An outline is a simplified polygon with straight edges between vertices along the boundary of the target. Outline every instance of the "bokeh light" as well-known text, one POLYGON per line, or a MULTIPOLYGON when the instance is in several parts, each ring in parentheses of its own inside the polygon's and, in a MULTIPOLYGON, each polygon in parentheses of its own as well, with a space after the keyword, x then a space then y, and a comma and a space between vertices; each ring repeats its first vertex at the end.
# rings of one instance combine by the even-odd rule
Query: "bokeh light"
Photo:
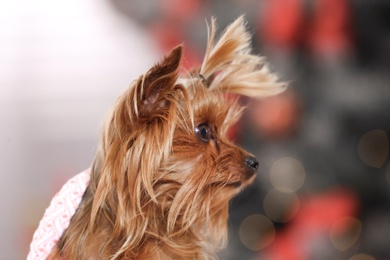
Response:
POLYGON ((388 137, 385 131, 378 129, 370 131, 363 135, 360 140, 358 146, 358 153, 362 161, 366 164, 372 167, 378 168, 382 167, 386 160, 388 155, 389 149, 388 137))
POLYGON ((303 184, 305 180, 306 175, 305 170, 301 162, 291 157, 283 157, 283 158, 276 160, 273 164, 270 170, 270 179, 273 186, 278 190, 282 192, 292 192, 298 190, 303 184))
POLYGON ((360 236, 361 230, 361 222, 355 218, 351 217, 344 217, 335 221, 332 225, 330 229, 330 233, 329 233, 331 241, 335 248, 341 251, 345 251, 350 248, 356 243, 360 236))
POLYGON ((361 253, 359 254, 357 254, 349 258, 349 260, 375 260, 375 257, 372 256, 367 254, 361 253))
POLYGON ((240 225, 239 234, 240 239, 243 245, 251 250, 255 251, 260 250, 266 247, 271 244, 275 237, 275 229, 273 224, 271 220, 265 216, 258 214, 254 214, 244 219, 240 225))
POLYGON ((282 223, 288 222, 290 220, 296 215, 299 209, 300 203, 297 195, 293 192, 282 192, 276 189, 272 189, 274 190, 269 191, 267 195, 265 196, 264 201, 263 207, 265 212, 268 217, 274 221, 282 223))
POLYGON ((389 184, 390 184, 390 163, 389 163, 386 170, 386 178, 389 184))

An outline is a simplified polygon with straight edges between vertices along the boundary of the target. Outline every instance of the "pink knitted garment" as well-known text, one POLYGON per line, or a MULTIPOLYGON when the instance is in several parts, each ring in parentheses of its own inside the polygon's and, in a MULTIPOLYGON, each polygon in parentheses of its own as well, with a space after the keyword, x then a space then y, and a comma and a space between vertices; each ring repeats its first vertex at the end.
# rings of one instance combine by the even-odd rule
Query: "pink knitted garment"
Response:
POLYGON ((49 206, 46 210, 43 217, 40 222, 38 227, 33 236, 33 239, 30 245, 30 251, 27 257, 27 260, 41 260, 46 259, 66 228, 68 227, 70 220, 74 214, 90 181, 90 170, 82 172, 68 180, 58 193, 53 198, 49 206))

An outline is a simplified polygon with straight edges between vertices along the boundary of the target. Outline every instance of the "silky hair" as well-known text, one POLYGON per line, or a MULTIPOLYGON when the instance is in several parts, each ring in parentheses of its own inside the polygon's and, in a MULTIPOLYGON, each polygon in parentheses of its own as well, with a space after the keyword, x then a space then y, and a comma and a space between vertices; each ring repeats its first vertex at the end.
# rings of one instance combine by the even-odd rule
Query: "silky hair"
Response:
POLYGON ((177 47, 159 63, 132 83, 128 89, 121 95, 107 118, 102 131, 101 140, 91 171, 91 181, 73 218, 48 259, 216 259, 216 253, 227 244, 228 201, 254 179, 242 161, 250 154, 227 139, 227 131, 239 118, 243 110, 237 98, 225 99, 226 94, 243 95, 256 98, 261 98, 279 93, 285 89, 285 84, 278 82, 276 76, 270 72, 263 57, 251 54, 250 35, 247 31, 242 15, 225 30, 217 41, 215 18, 208 27, 208 42, 205 57, 201 66, 184 76, 179 76, 182 46, 177 47), (200 139, 193 130, 200 125, 208 128, 210 141, 200 139))

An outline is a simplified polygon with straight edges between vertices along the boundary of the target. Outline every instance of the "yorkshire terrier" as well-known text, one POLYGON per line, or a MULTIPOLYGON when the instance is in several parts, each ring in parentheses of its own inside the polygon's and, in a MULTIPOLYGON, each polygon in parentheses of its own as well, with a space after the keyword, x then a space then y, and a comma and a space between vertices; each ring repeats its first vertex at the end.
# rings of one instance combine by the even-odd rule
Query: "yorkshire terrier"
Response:
POLYGON ((74 215, 69 217, 70 222, 51 251, 49 259, 215 259, 218 252, 227 242, 228 202, 254 179, 259 164, 254 156, 229 141, 227 134, 229 128, 237 122, 243 110, 236 98, 226 98, 226 94, 241 95, 258 98, 276 94, 284 90, 285 84, 277 82, 277 77, 268 70, 263 58, 251 53, 250 36, 246 29, 244 18, 240 17, 225 30, 219 39, 215 39, 216 29, 214 18, 208 28, 208 41, 206 53, 202 65, 183 76, 179 75, 183 47, 178 46, 158 64, 137 79, 119 98, 106 122, 97 154, 90 172, 90 180, 74 215))

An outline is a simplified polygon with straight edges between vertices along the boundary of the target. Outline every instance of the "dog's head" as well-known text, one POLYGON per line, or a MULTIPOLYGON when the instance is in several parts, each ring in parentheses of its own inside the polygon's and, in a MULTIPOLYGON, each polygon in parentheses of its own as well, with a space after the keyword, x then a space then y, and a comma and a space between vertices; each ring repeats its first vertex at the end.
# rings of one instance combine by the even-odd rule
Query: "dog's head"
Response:
POLYGON ((226 99, 226 94, 241 95, 252 97, 263 97, 279 93, 284 89, 284 85, 276 82, 276 76, 270 73, 261 57, 251 54, 250 39, 242 17, 228 27, 219 39, 215 41, 215 24, 213 20, 209 29, 208 47, 202 66, 183 76, 179 76, 182 53, 182 46, 177 47, 158 64, 153 67, 144 75, 138 78, 119 99, 108 120, 103 132, 101 147, 95 162, 91 183, 95 192, 92 211, 91 227, 105 218, 107 223, 111 223, 113 231, 120 235, 126 233, 126 239, 118 251, 123 252, 144 239, 164 241, 171 250, 182 250, 184 245, 179 246, 171 241, 180 241, 193 247, 204 247, 204 240, 210 240, 214 243, 220 242, 225 238, 228 207, 228 201, 244 187, 253 181, 258 164, 254 157, 228 140, 227 131, 239 118, 243 109, 235 98, 226 99))

